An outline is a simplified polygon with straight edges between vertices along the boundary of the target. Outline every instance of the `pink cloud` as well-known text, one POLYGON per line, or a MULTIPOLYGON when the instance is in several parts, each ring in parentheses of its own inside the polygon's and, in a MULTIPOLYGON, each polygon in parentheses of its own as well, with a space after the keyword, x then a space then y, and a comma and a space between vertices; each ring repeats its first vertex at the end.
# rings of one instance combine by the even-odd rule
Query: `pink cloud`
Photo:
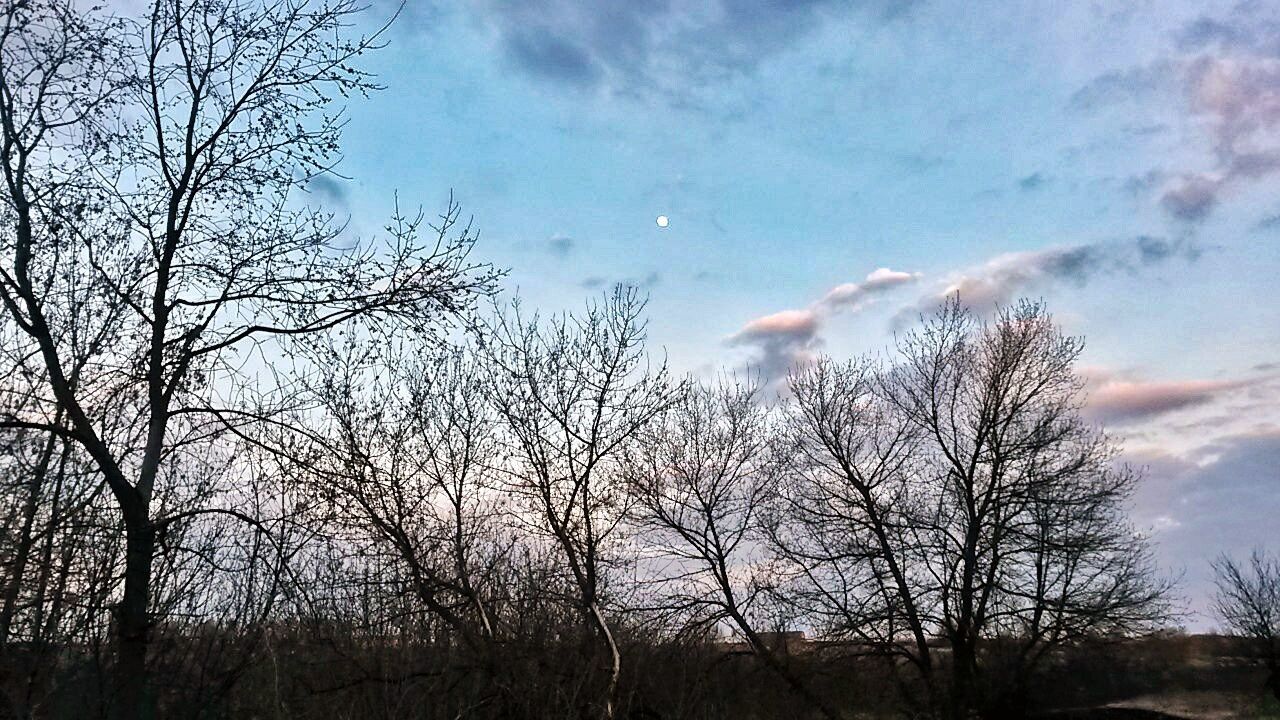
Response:
POLYGON ((1193 115, 1207 120, 1217 164, 1212 172, 1187 174, 1165 190, 1160 202, 1171 214, 1185 220, 1199 220, 1211 211, 1221 194, 1240 182, 1258 180, 1280 171, 1280 66, 1280 60, 1249 53, 1235 56, 1201 56, 1189 62, 1184 73, 1185 88, 1189 109, 1193 115))
POLYGON ((857 310, 872 299, 874 295, 894 287, 914 282, 920 278, 922 274, 897 271, 886 268, 879 268, 872 272, 860 283, 844 283, 833 288, 825 294, 818 304, 834 310, 841 307, 857 310))
POLYGON ((1109 379, 1102 379, 1090 393, 1086 411, 1092 419, 1117 424, 1135 422, 1173 411, 1206 404, 1231 391, 1254 384, 1257 380, 1193 380, 1171 381, 1140 381, 1109 379))
POLYGON ((816 333, 818 322, 817 314, 812 310, 787 310, 758 318, 749 322, 733 337, 737 340, 741 340, 764 336, 781 335, 806 336, 816 333))
POLYGON ((829 316, 843 311, 856 312, 875 301, 877 296, 897 287, 918 281, 921 274, 879 268, 871 272, 861 283, 845 283, 833 288, 807 308, 782 311, 751 320, 726 341, 731 345, 751 345, 757 348, 757 357, 751 362, 766 378, 779 379, 793 368, 806 366, 814 361, 822 341, 819 335, 822 325, 829 316))

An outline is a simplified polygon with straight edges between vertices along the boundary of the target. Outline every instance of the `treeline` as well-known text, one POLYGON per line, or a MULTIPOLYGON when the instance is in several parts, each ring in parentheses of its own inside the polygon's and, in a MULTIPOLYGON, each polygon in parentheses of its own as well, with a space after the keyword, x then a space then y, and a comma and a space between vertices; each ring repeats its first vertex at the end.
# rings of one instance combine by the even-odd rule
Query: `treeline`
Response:
POLYGON ((1166 618, 1170 589, 1125 513, 1136 480, 1103 432, 1081 418, 1080 340, 1064 335, 1039 303, 1020 303, 985 318, 953 301, 902 335, 887 358, 823 359, 768 387, 748 373, 705 381, 674 377, 647 345, 643 298, 621 286, 575 313, 541 317, 497 296, 502 273, 470 258, 475 236, 453 202, 436 220, 398 211, 380 235, 360 240, 304 192, 336 162, 342 117, 334 102, 378 89, 355 61, 382 41, 352 34, 356 3, 157 0, 141 18, 120 17, 59 0, 5 2, 0 42, 0 170, 4 175, 0 270, 0 468, 2 713, 11 717, 526 717, 849 717, 874 710, 920 717, 1022 717, 1063 648, 1147 632, 1166 618), (777 631, 805 629, 816 642, 793 648, 777 631))

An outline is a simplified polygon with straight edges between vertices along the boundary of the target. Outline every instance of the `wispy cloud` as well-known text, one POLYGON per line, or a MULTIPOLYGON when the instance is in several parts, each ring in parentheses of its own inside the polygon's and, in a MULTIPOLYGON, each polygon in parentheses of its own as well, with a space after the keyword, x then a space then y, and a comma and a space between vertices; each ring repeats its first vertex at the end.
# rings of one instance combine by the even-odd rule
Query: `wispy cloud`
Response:
POLYGON ((640 276, 630 276, 614 279, 597 275, 588 276, 579 283, 580 287, 591 290, 618 285, 632 286, 644 290, 650 290, 662 283, 662 274, 655 270, 640 276))
POLYGON ((1017 183, 1019 189, 1030 192, 1040 189, 1048 182, 1049 178, 1042 172, 1036 172, 1019 179, 1017 183))
POLYGON ((1151 236, 1140 236, 1131 240, 1053 247, 1039 250, 1010 253, 995 257, 979 266, 954 273, 946 278, 943 285, 918 299, 914 304, 901 310, 895 317, 895 324, 900 325, 933 311, 950 297, 958 295, 962 302, 979 312, 988 312, 1015 299, 1020 294, 1045 290, 1054 283, 1084 284, 1097 275, 1121 271, 1130 272, 1180 256, 1193 260, 1200 253, 1195 246, 1185 241, 1173 241, 1151 236))
POLYGON ((774 381, 781 380, 790 369, 808 366, 815 360, 822 343, 820 332, 825 320, 836 313, 859 311, 892 289, 917 282, 921 274, 879 268, 868 275, 862 282, 841 284, 831 289, 807 308, 781 311, 752 320, 726 341, 730 346, 751 346, 757 351, 750 364, 765 377, 774 381))
POLYGON ((1152 95, 1177 89, 1177 66, 1173 61, 1165 59, 1147 65, 1121 70, 1107 72, 1098 76, 1075 92, 1069 100, 1069 109, 1080 112, 1090 112, 1136 100, 1146 99, 1152 95))
POLYGON ((1110 378, 1101 382, 1090 392, 1085 414, 1091 419, 1108 424, 1119 425, 1143 421, 1174 411, 1205 405, 1222 397, 1227 393, 1255 384, 1257 380, 1205 380, 1147 381, 1110 378))
POLYGON ((1145 100, 1160 94, 1177 97, 1190 128, 1203 133, 1213 153, 1206 168, 1186 168, 1169 174, 1159 194, 1160 205, 1175 219, 1193 223, 1206 219, 1220 203, 1222 196, 1243 185, 1280 173, 1280 17, 1274 4, 1249 2, 1237 4, 1223 17, 1202 16, 1184 26, 1177 36, 1170 56, 1149 65, 1103 74, 1075 93, 1069 104, 1076 110, 1093 110, 1131 100, 1145 100))

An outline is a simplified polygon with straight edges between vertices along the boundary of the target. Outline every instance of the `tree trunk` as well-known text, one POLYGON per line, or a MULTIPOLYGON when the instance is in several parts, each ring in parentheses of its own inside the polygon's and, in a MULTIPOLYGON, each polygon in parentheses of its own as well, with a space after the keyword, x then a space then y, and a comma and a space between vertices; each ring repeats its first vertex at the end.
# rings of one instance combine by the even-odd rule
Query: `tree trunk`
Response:
MULTIPOLYGON (((34 521, 38 510, 45 481, 56 444, 56 436, 49 433, 28 487, 28 496, 23 509, 22 524, 12 571, 4 595, 3 606, 0 610, 0 645, 7 643, 10 636, 15 614, 31 551, 36 542, 33 536, 34 521)), ((43 598, 39 597, 37 603, 43 602, 43 598)))
POLYGON ((124 594, 119 610, 117 629, 117 646, 116 684, 119 693, 116 710, 117 720, 151 720, 154 715, 148 684, 147 655, 150 630, 149 606, 152 563, 155 546, 155 530, 149 521, 129 523, 125 533, 127 541, 124 594))
POLYGON ((600 607, 597 602, 591 602, 588 607, 590 616, 595 627, 604 643, 609 654, 609 674, 605 691, 604 705, 602 711, 603 720, 613 720, 615 713, 616 696, 621 666, 621 660, 619 648, 600 607))
POLYGON ((974 670, 975 664, 975 651, 972 645, 967 640, 953 644, 952 670, 952 682, 950 692, 950 705, 948 714, 951 720, 967 720, 970 716, 974 698, 973 688, 975 676, 974 670))
POLYGON ((1268 658, 1267 666, 1268 670, 1268 676, 1264 687, 1269 690, 1276 699, 1280 701, 1280 659, 1274 658, 1268 658))

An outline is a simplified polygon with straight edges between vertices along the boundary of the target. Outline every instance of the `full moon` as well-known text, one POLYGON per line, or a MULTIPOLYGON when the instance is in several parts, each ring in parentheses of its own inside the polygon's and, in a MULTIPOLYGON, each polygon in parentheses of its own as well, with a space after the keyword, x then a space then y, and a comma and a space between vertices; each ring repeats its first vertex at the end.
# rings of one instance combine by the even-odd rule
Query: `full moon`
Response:
POLYGON ((659 228, 664 228, 668 227, 669 223, 669 218, 665 215, 659 215, 656 219, 656 223, 659 228))

